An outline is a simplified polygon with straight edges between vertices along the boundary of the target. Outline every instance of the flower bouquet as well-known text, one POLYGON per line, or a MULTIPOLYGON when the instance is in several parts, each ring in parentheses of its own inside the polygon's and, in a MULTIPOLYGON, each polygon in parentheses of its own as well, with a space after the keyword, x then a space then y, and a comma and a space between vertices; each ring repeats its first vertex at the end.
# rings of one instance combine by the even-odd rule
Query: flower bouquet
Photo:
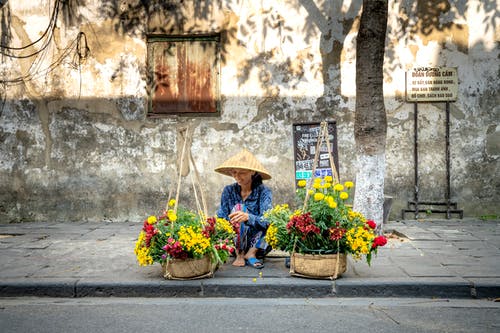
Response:
POLYGON ((349 203, 350 191, 354 186, 353 182, 335 183, 330 175, 323 178, 315 178, 312 182, 311 190, 306 188, 307 182, 303 180, 298 181, 297 198, 304 207, 293 211, 285 204, 275 206, 264 215, 270 223, 266 236, 266 241, 275 249, 291 252, 291 273, 295 273, 298 268, 296 258, 333 259, 325 265, 325 261, 318 262, 317 267, 312 274, 321 277, 335 278, 346 270, 346 255, 350 254, 356 260, 364 258, 370 266, 372 255, 377 252, 377 248, 386 244, 386 237, 376 234, 376 223, 371 220, 367 220, 361 213, 353 211, 349 203), (318 272, 327 267, 332 261, 335 265, 335 271, 318 272))
POLYGON ((138 263, 142 266, 151 265, 156 262, 162 265, 165 278, 172 279, 201 278, 212 275, 218 265, 224 263, 234 250, 233 238, 235 234, 230 223, 225 219, 213 217, 205 218, 182 207, 173 210, 176 200, 171 200, 166 211, 160 216, 150 215, 144 222, 143 227, 139 234, 134 250, 138 263))

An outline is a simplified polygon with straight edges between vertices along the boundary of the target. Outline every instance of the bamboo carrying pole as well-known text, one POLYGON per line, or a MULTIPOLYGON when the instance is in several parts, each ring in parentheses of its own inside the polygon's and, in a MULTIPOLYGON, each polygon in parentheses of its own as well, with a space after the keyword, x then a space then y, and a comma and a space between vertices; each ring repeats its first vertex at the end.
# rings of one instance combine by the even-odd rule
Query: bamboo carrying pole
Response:
MULTIPOLYGON (((202 219, 207 218, 207 207, 200 180, 199 174, 193 157, 191 153, 191 149, 187 149, 187 142, 190 141, 190 135, 189 131, 186 127, 179 132, 184 140, 181 153, 179 169, 175 199, 174 212, 177 213, 180 192, 180 188, 182 177, 182 172, 185 154, 189 154, 189 158, 188 160, 193 169, 194 173, 194 178, 191 174, 191 180, 197 208, 200 214, 202 219), (197 196, 199 191, 199 197, 197 196), (201 205, 199 204, 201 199, 201 205)), ((169 202, 171 197, 171 193, 170 192, 168 200, 169 202)), ((168 203, 167 201, 167 205, 166 209, 168 209, 168 203)))
MULTIPOLYGON (((184 141, 182 147, 179 165, 179 170, 175 198, 175 202, 173 212, 177 214, 180 191, 180 187, 182 179, 182 172, 184 165, 184 160, 187 153, 188 155, 188 161, 195 175, 191 174, 191 181, 199 217, 202 223, 205 223, 205 219, 207 218, 207 208, 202 188, 198 171, 196 167, 195 161, 191 153, 191 149, 187 147, 187 143, 191 141, 191 135, 188 129, 185 128, 178 131, 184 141)), ((192 276, 173 276, 168 270, 168 266, 171 262, 172 259, 168 258, 164 266, 163 264, 164 277, 168 279, 183 280, 190 280, 213 276, 216 265, 209 260, 209 271, 201 275, 192 276)), ((205 264, 206 258, 195 259, 184 261, 176 261, 176 265, 182 265, 183 268, 189 267, 193 269, 194 262, 205 264)), ((165 211, 169 210, 169 204, 173 190, 171 188, 169 195, 165 211)), ((218 255, 214 253, 217 263, 219 263, 220 259, 218 255)), ((172 223, 172 229, 174 223, 172 223)))

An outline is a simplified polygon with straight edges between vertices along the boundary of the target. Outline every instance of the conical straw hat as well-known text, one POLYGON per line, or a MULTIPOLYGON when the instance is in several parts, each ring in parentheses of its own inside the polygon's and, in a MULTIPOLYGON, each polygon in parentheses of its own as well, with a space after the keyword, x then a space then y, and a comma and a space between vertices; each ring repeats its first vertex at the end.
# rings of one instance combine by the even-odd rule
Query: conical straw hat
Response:
POLYGON ((215 171, 228 176, 232 176, 232 170, 237 169, 242 169, 256 171, 261 175, 263 180, 271 179, 271 175, 255 157, 252 153, 245 149, 242 150, 242 151, 227 160, 215 169, 215 171))

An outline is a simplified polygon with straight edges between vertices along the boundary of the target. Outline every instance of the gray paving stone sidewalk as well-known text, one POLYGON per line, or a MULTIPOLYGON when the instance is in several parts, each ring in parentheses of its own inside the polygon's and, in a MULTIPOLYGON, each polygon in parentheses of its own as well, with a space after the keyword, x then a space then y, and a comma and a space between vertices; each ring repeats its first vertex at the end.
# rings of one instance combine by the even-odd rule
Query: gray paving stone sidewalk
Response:
POLYGON ((162 278, 159 264, 142 268, 137 264, 133 251, 136 238, 143 223, 36 223, 0 224, 0 297, 21 296, 46 296, 69 297, 104 296, 129 297, 141 296, 152 297, 381 297, 494 298, 500 297, 500 220, 483 221, 478 219, 450 219, 452 220, 392 221, 385 226, 385 231, 393 236, 385 247, 380 249, 371 266, 348 258, 348 271, 335 281, 298 278, 290 276, 283 257, 269 256, 262 271, 249 267, 237 268, 227 263, 218 269, 213 278, 187 281, 173 281, 162 278))

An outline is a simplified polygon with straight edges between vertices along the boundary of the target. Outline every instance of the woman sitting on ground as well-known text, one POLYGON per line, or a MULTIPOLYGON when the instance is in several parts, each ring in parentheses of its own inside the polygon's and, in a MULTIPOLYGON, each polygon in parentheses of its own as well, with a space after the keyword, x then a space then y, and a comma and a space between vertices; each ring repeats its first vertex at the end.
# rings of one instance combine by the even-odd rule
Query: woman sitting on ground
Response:
POLYGON ((235 240, 236 248, 236 258, 232 265, 237 266, 243 266, 248 265, 255 268, 264 268, 264 263, 256 257, 262 258, 272 249, 264 240, 269 223, 262 217, 265 211, 272 208, 272 191, 261 181, 271 179, 270 175, 256 158, 246 149, 221 164, 215 171, 225 175, 232 176, 236 182, 224 187, 221 197, 221 202, 216 216, 229 220, 235 228, 237 235, 235 240))

